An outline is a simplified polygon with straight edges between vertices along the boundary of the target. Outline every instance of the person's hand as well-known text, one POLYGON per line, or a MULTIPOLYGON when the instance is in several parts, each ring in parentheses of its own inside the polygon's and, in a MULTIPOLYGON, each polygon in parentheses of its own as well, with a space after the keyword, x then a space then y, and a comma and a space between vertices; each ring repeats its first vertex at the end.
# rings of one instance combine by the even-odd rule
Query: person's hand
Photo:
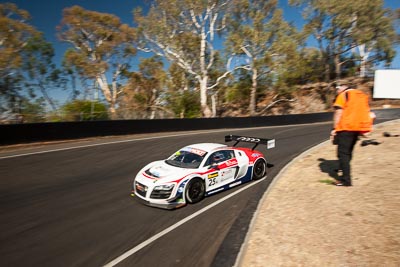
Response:
POLYGON ((335 140, 336 132, 334 129, 332 131, 331 129, 330 137, 330 141, 334 144, 336 144, 335 140))

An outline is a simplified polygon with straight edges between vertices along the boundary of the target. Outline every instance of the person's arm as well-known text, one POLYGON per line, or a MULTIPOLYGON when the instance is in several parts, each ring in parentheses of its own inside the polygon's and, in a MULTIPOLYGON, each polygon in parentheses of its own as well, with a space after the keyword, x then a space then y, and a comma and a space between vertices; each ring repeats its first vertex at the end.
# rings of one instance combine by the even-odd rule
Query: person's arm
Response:
POLYGON ((343 111, 341 108, 337 107, 335 107, 333 119, 333 127, 330 134, 330 139, 333 141, 336 135, 336 129, 337 125, 339 122, 342 115, 343 111))
POLYGON ((343 113, 343 109, 338 107, 336 107, 334 112, 333 123, 333 129, 336 129, 337 125, 339 122, 341 118, 343 113))
POLYGON ((345 100, 343 98, 343 93, 340 93, 335 100, 333 107, 334 108, 333 123, 333 127, 331 132, 331 136, 337 135, 336 134, 336 132, 337 126, 342 116, 343 112, 343 108, 345 100))

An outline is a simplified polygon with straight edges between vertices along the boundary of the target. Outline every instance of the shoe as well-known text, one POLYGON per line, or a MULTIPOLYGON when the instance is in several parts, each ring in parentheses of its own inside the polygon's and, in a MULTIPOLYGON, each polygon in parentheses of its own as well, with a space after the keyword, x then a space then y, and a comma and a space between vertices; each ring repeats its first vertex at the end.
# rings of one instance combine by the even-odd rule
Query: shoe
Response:
POLYGON ((337 180, 335 178, 335 181, 333 181, 333 185, 338 186, 351 186, 351 184, 344 183, 343 181, 337 180))
POLYGON ((343 186, 344 183, 342 181, 338 180, 335 179, 332 183, 334 185, 339 186, 343 186))
POLYGON ((353 185, 351 185, 340 182, 334 183, 335 186, 341 186, 348 187, 353 185))

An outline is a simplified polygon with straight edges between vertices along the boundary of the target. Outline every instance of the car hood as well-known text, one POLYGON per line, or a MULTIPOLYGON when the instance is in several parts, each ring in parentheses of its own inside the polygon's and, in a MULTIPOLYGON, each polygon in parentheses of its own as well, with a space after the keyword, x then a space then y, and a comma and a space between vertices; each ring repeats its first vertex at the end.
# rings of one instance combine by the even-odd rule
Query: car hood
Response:
POLYGON ((169 182, 182 178, 187 175, 196 172, 196 169, 189 169, 172 166, 168 164, 163 161, 158 161, 148 165, 145 169, 144 167, 143 171, 146 175, 144 176, 151 176, 151 179, 155 179, 159 181, 160 182, 169 182))

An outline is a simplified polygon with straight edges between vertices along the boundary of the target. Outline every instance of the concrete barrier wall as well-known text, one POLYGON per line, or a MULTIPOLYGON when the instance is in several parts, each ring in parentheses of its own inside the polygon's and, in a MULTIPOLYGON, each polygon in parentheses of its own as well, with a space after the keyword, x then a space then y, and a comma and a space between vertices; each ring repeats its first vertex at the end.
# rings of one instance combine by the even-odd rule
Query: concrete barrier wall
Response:
MULTIPOLYGON (((128 120, 106 121, 65 122, 53 123, 20 124, 0 125, 0 145, 5 145, 44 141, 49 141, 117 135, 177 131, 230 128, 239 128, 254 127, 271 126, 295 124, 302 124, 331 121, 332 119, 332 113, 314 113, 312 114, 290 115, 254 117, 238 117, 220 118, 198 119, 175 119, 153 120, 128 120)), ((387 109, 383 110, 375 110, 378 119, 395 119, 400 118, 400 109, 387 109)))

